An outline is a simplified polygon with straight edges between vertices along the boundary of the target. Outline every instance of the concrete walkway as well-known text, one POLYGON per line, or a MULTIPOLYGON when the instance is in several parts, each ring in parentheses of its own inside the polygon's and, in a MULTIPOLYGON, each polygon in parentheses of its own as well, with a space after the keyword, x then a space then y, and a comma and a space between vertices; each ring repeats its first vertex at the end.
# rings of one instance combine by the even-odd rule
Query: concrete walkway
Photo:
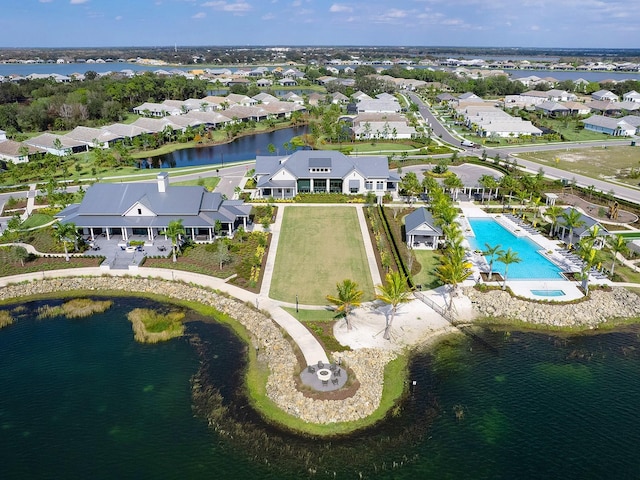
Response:
POLYGON ((357 205, 356 209, 362 237, 368 262, 370 272, 374 287, 383 283, 380 274, 377 264, 373 245, 368 230, 364 213, 364 207, 361 205, 357 205))
MULTIPOLYGON (((166 280, 191 283, 223 292, 242 301, 251 303, 268 312, 277 324, 282 327, 299 347, 308 365, 315 365, 319 360, 329 364, 328 357, 320 344, 312 334, 297 320, 282 309, 279 303, 268 299, 264 299, 253 293, 228 283, 223 279, 195 273, 169 269, 141 267, 133 270, 107 270, 96 267, 36 272, 8 277, 0 277, 0 288, 13 283, 51 278, 112 275, 110 276, 133 276, 138 275, 142 277, 160 278, 166 280)), ((86 285, 90 289, 90 280, 86 285)))

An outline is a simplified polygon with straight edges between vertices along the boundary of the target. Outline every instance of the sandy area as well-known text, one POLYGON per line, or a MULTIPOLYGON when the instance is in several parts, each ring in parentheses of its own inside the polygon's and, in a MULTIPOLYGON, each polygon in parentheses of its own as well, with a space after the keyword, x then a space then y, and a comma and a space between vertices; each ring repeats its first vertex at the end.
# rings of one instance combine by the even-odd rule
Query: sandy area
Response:
MULTIPOLYGON (((386 322, 386 314, 390 312, 390 307, 381 303, 369 303, 353 311, 351 315, 352 331, 348 330, 345 321, 337 322, 334 328, 334 335, 341 344, 350 346, 352 349, 371 348, 389 349, 398 351, 411 346, 426 344, 438 335, 457 330, 444 318, 420 300, 415 299, 408 303, 400 306, 393 320, 390 340, 385 340, 383 336, 386 322)), ((472 318, 470 301, 465 297, 457 297, 454 302, 458 319, 472 318)), ((444 301, 442 295, 435 291, 430 293, 438 304, 442 305, 444 301)))

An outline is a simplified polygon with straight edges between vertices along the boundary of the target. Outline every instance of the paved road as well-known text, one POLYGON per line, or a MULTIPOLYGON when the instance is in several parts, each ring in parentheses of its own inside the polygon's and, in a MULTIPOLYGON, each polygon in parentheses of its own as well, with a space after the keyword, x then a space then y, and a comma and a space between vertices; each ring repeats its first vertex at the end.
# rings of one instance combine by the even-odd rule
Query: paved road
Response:
MULTIPOLYGON (((557 168, 548 166, 543 166, 538 163, 511 156, 513 154, 536 151, 548 151, 598 147, 602 148, 613 146, 626 145, 628 141, 608 140, 592 142, 578 142, 538 145, 501 147, 497 148, 486 148, 488 158, 495 158, 497 154, 503 159, 508 158, 515 159, 520 167, 532 172, 536 172, 543 168, 546 177, 554 179, 566 179, 571 182, 575 182, 576 186, 585 187, 594 186, 596 190, 607 193, 612 192, 617 197, 632 202, 640 204, 640 189, 635 188, 608 181, 596 179, 557 168)), ((410 93, 410 98, 418 107, 421 114, 430 124, 435 135, 439 136, 442 140, 460 148, 460 139, 455 137, 444 127, 420 98, 416 94, 410 93)), ((473 148, 464 148, 469 155, 481 156, 483 149, 473 148)))

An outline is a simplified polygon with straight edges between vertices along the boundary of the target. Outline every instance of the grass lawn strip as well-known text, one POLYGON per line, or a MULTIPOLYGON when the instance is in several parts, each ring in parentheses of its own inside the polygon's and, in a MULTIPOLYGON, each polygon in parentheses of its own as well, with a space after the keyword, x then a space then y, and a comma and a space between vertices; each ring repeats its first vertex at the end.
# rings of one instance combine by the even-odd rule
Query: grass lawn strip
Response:
POLYGON ((363 242, 359 229, 356 210, 352 207, 286 207, 284 215, 270 292, 272 298, 283 301, 294 302, 297 294, 300 304, 325 305, 327 294, 335 294, 336 284, 348 278, 356 282, 364 293, 363 301, 373 300, 374 291, 363 242))
POLYGON ((618 147, 573 149, 562 151, 542 151, 517 154, 518 158, 532 161, 545 165, 567 170, 567 178, 571 179, 571 174, 579 174, 596 179, 615 179, 621 182, 634 186, 638 184, 638 178, 630 178, 620 174, 624 171, 640 167, 638 161, 640 154, 638 147, 622 146, 618 147))

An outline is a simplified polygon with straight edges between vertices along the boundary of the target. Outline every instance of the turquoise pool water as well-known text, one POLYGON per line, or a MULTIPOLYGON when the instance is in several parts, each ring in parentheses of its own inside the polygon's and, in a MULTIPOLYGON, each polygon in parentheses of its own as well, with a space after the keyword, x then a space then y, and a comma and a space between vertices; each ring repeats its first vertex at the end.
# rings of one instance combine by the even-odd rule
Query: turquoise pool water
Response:
POLYGON ((564 296, 566 295, 564 291, 562 290, 531 290, 531 293, 536 296, 551 297, 557 297, 564 296))
MULTIPOLYGON (((563 279, 560 268, 538 252, 543 248, 527 237, 517 237, 491 218, 469 218, 469 223, 476 237, 468 237, 468 241, 473 249, 485 251, 487 242, 490 246, 500 245, 503 250, 510 248, 518 254, 523 261, 509 265, 508 280, 559 280, 563 279)), ((504 275, 504 265, 494 259, 493 271, 504 275)))

